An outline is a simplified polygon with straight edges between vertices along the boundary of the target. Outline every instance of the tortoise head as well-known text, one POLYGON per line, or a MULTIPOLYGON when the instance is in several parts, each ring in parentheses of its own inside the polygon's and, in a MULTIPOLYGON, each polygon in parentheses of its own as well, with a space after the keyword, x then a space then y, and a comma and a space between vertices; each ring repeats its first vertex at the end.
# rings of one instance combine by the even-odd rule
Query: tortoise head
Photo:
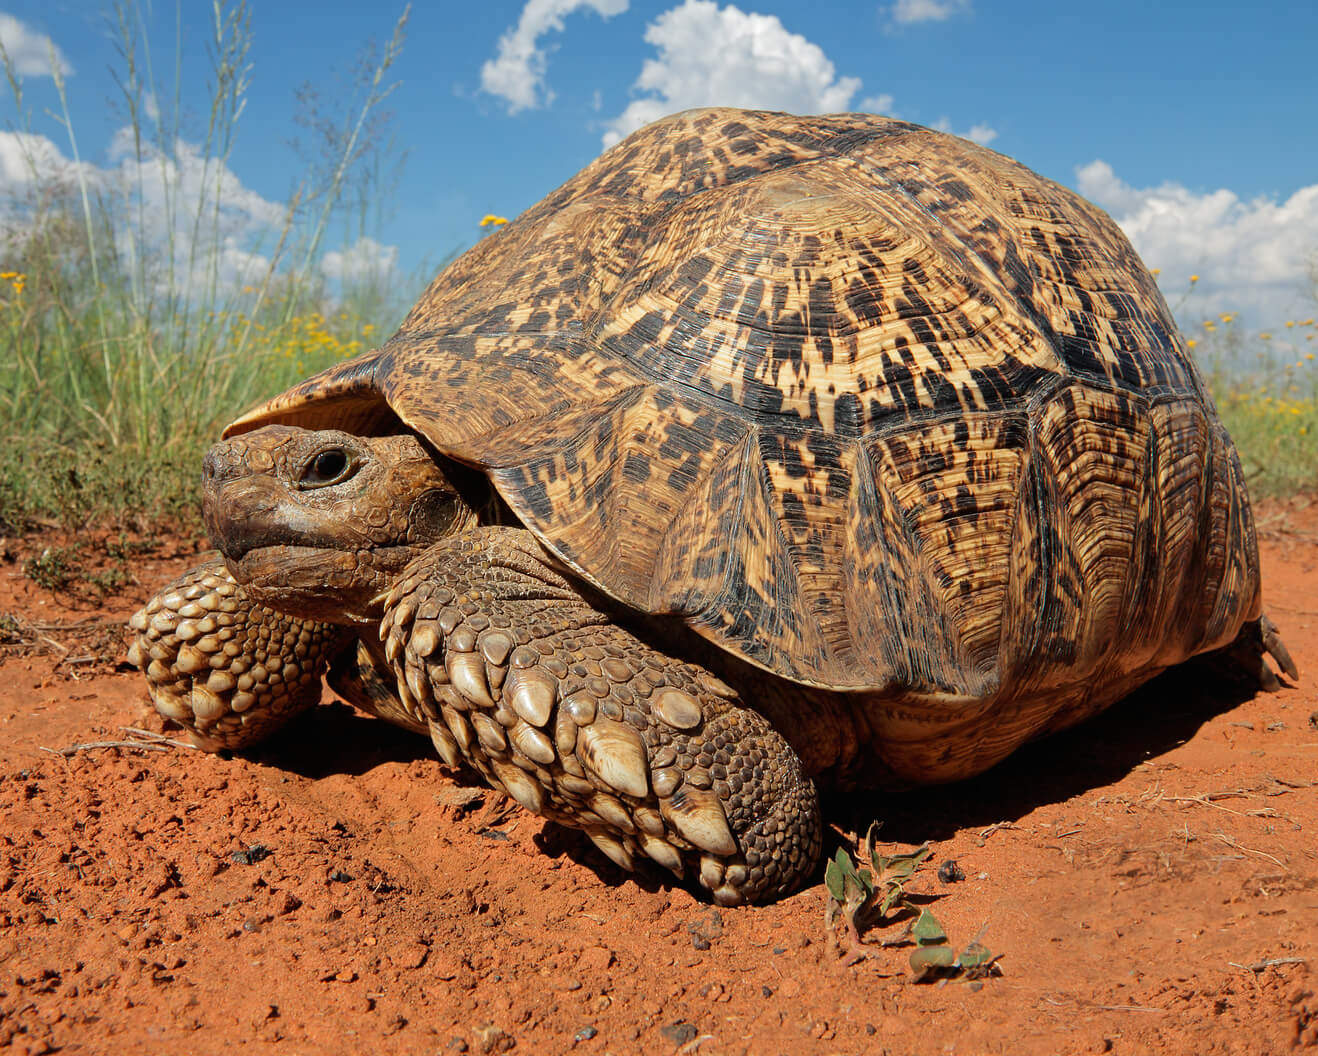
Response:
POLYGON ((361 624, 379 619, 381 594, 403 567, 434 541, 475 525, 478 516, 429 452, 411 435, 365 437, 334 430, 311 430, 275 424, 219 442, 208 453, 203 463, 204 518, 211 541, 222 552, 233 575, 257 601, 289 615, 344 624, 361 624))

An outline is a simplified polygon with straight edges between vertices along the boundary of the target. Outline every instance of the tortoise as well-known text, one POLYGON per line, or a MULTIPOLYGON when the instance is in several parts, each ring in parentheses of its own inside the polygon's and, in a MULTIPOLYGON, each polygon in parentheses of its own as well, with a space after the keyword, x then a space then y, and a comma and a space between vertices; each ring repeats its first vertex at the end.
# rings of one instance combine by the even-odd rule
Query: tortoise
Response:
POLYGON ((607 857, 628 870, 648 858, 731 904, 789 893, 811 875, 822 844, 816 781, 868 786, 961 779, 989 768, 1026 740, 1090 717, 1168 667, 1217 649, 1267 689, 1296 669, 1261 609, 1256 538, 1240 462, 1157 285, 1115 224, 1091 203, 992 150, 913 124, 859 113, 818 117, 706 108, 670 116, 634 134, 440 273, 386 345, 322 372, 238 418, 204 459, 204 522, 221 555, 164 590, 134 617, 133 661, 145 669, 156 706, 208 748, 248 746, 321 695, 321 673, 352 704, 431 738, 448 765, 466 764, 530 811, 584 830, 607 857))

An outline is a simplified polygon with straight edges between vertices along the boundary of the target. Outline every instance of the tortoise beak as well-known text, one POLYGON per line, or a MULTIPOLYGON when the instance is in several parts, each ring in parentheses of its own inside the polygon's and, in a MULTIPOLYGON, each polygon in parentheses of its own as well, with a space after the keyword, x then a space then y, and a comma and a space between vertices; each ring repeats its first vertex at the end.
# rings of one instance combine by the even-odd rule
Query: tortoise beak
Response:
POLYGON ((252 444, 245 437, 216 443, 203 459, 203 519, 212 544, 230 561, 238 560, 253 549, 283 545, 317 536, 314 511, 290 500, 289 488, 280 471, 282 460, 270 444, 252 444))

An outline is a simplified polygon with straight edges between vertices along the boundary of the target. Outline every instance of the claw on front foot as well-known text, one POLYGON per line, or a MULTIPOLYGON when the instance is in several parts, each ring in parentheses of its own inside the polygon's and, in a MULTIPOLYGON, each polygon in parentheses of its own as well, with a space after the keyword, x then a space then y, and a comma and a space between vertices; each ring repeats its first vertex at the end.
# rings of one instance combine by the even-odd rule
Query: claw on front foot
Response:
POLYGON ((762 716, 740 704, 734 691, 703 670, 661 655, 585 606, 523 615, 511 604, 505 612, 478 595, 447 586, 413 566, 389 597, 381 627, 384 651, 396 668, 400 697, 428 725, 436 748, 449 764, 463 759, 526 809, 585 831, 597 848, 619 867, 633 871, 646 857, 681 878, 695 878, 722 905, 770 898, 789 892, 806 879, 820 851, 821 828, 815 791, 793 750, 762 716))

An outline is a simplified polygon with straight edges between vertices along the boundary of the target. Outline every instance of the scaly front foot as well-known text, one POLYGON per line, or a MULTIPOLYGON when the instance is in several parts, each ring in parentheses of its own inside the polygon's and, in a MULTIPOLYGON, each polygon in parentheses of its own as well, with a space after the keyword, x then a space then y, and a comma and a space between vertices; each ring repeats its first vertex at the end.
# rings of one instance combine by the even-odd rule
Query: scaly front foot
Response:
POLYGON ((196 567, 158 593, 129 622, 136 635, 127 657, 146 674, 152 702, 161 714, 186 728, 195 744, 208 750, 242 748, 258 741, 321 698, 321 678, 332 654, 344 645, 349 633, 343 628, 282 615, 249 599, 227 570, 223 560, 216 558, 196 567))
POLYGON ((451 764, 462 757, 529 810, 585 830, 598 847, 622 868, 632 869, 642 854, 683 877, 690 870, 721 904, 770 898, 793 890, 806 878, 820 852, 821 830, 816 794, 794 751, 762 716, 740 704, 734 691, 700 667, 664 656, 593 608, 554 570, 529 532, 482 527, 441 543, 410 565, 389 595, 381 628, 387 658, 396 667, 403 702, 430 726, 436 745, 451 764))

